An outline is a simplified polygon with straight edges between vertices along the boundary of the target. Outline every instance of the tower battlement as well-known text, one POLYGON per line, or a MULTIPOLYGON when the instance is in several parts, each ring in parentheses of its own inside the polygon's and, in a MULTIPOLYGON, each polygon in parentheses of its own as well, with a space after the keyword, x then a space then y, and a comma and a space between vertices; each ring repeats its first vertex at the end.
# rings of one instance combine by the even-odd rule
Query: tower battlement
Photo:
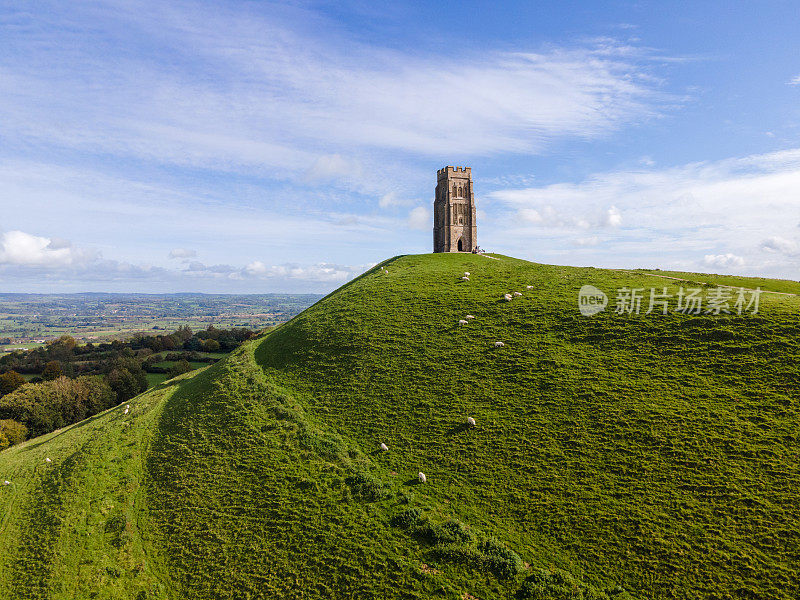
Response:
POLYGON ((437 171, 437 179, 441 179, 447 177, 451 173, 460 173, 464 176, 471 176, 471 167, 451 166, 447 166, 438 170, 437 171))

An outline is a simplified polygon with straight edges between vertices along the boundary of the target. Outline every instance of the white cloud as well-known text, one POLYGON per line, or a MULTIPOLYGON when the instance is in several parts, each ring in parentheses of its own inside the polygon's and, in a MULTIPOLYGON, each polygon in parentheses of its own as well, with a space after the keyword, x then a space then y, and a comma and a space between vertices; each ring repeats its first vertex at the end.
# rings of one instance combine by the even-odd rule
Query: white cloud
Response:
POLYGON ((612 266, 656 266, 687 269, 716 266, 748 268, 752 274, 770 274, 797 279, 800 275, 797 261, 796 226, 800 211, 800 148, 761 155, 690 164, 664 169, 643 169, 599 173, 577 183, 558 183, 546 186, 499 190, 489 194, 489 198, 509 211, 505 221, 497 226, 504 229, 503 240, 519 239, 519 246, 502 248, 508 252, 570 263, 569 249, 575 244, 575 232, 606 225, 607 237, 594 247, 593 264, 612 266))
POLYGON ((420 206, 411 210, 408 217, 408 226, 413 229, 424 230, 433 228, 432 219, 432 214, 430 210, 425 207, 420 206))
POLYGON ((552 47, 541 52, 462 51, 458 55, 404 52, 344 38, 335 25, 303 9, 235 9, 177 1, 161 2, 107 3, 112 10, 52 2, 49 9, 62 28, 36 27, 35 17, 22 12, 14 15, 24 26, 6 33, 18 51, 0 60, 0 109, 5 137, 181 165, 288 177, 304 175, 311 179, 384 177, 382 169, 359 166, 379 148, 389 153, 399 150, 431 156, 539 151, 553 138, 594 137, 655 115, 662 100, 646 72, 650 61, 645 52, 606 39, 593 45, 564 48, 552 47), (161 56, 179 56, 187 63, 177 70, 172 62, 156 61, 124 45, 111 52, 103 33, 121 30, 129 37, 158 45, 161 56), (313 18, 318 26, 306 27, 313 18))
POLYGON ((725 253, 727 254, 711 255, 705 255, 704 257, 703 264, 710 267, 714 267, 726 269, 733 267, 742 267, 745 263, 744 259, 740 256, 735 255, 731 253, 725 253))
POLYGON ((602 215, 600 221, 601 226, 608 227, 619 227, 622 223, 622 219, 620 211, 615 206, 611 206, 611 207, 605 210, 602 215))
POLYGON ((598 236, 591 236, 587 237, 575 238, 575 244, 579 246, 594 246, 598 245, 599 241, 600 241, 598 236))
POLYGON ((58 238, 50 238, 32 235, 21 231, 10 231, 3 234, 0 250, 0 265, 13 265, 35 267, 58 268, 64 267, 79 266, 98 258, 98 253, 89 250, 74 248, 69 241, 58 238))
POLYGON ((193 258, 197 256, 197 251, 193 249, 185 248, 175 248, 170 251, 168 257, 171 259, 186 259, 193 258))
POLYGON ((800 75, 797 75, 790 79, 790 80, 787 85, 794 85, 792 86, 800 85, 800 75))
POLYGON ((394 207, 407 206, 414 203, 414 201, 400 196, 399 192, 392 191, 383 195, 379 200, 379 207, 383 209, 394 207))
MULTIPOLYGON (((609 227, 618 227, 622 224, 621 212, 614 206, 598 211, 592 208, 586 211, 577 211, 573 214, 558 210, 551 205, 545 205, 534 208, 520 208, 518 213, 521 219, 532 224, 543 227, 558 228, 595 229, 609 227)), ((503 197, 496 193, 492 195, 496 198, 503 197)))
POLYGON ((795 256, 800 254, 800 248, 797 243, 791 240, 783 238, 779 236, 772 236, 761 242, 760 247, 768 252, 779 253, 789 256, 795 256))
POLYGON ((312 182, 321 181, 334 181, 338 180, 342 181, 357 180, 363 177, 363 168, 357 161, 337 154, 319 156, 314 163, 306 173, 305 179, 312 182))

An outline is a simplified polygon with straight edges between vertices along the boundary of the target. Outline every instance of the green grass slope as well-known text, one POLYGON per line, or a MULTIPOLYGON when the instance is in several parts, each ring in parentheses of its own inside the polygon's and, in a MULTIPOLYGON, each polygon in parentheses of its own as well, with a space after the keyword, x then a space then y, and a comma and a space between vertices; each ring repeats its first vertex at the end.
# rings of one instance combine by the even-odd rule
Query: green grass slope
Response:
POLYGON ((425 255, 394 258, 344 286, 286 324, 199 373, 165 383, 133 400, 127 416, 122 407, 0 453, 0 477, 13 483, 0 488, 0 597, 5 598, 579 598, 724 598, 796 598, 800 593, 800 469, 798 461, 798 298, 764 293, 759 315, 617 315, 610 311, 588 318, 577 313, 577 289, 591 283, 613 297, 616 288, 682 285, 636 272, 545 266, 509 258, 468 255, 425 255), (524 294, 507 303, 501 295, 517 290, 524 294), (463 426, 467 415, 478 420, 475 429, 463 426), (466 326, 457 324, 467 313, 477 317, 466 326), (417 471, 427 474, 427 484, 417 484, 417 471))

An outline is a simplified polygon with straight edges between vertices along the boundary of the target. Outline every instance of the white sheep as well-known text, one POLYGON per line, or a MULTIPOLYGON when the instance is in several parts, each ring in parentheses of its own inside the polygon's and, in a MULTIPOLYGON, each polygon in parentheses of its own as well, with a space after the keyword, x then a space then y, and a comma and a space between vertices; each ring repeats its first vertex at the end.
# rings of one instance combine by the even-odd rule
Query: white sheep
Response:
POLYGON ((468 276, 464 276, 460 278, 462 279, 460 280, 466 281, 470 281, 469 277, 468 276))
POLYGON ((470 272, 464 272, 464 276, 468 277, 470 276, 470 272))
POLYGON ((11 483, 10 481, 6 480, 4 480, 4 485, 10 485, 11 483))
POLYGON ((380 450, 385 452, 388 451, 388 447, 385 443, 381 443, 379 446, 379 448, 380 450))
POLYGON ((130 408, 126 407, 123 414, 126 415, 129 413, 129 409, 130 408))
POLYGON ((496 341, 494 344, 494 345, 496 348, 503 347, 505 346, 504 342, 500 341, 496 341))
POLYGON ((476 422, 474 418, 470 416, 470 417, 467 418, 466 422, 469 427, 474 427, 476 426, 476 422))
POLYGON ((418 479, 420 483, 426 483, 427 479, 425 474, 422 472, 418 472, 418 479))
POLYGON ((50 458, 48 456, 46 459, 45 457, 45 461, 46 463, 50 463, 52 462, 50 458))
POLYGON ((511 294, 507 293, 505 294, 504 295, 504 299, 507 301, 511 301, 513 297, 511 294))
POLYGON ((464 325, 468 324, 468 321, 463 319, 462 319, 458 321, 459 326, 460 325, 464 325))
POLYGON ((513 295, 516 296, 522 296, 522 293, 520 292, 515 291, 514 293, 513 291, 513 295))
POLYGON ((535 286, 531 285, 527 285, 526 288, 527 289, 534 289, 535 286))
POLYGON ((476 318, 472 315, 467 314, 465 318, 468 320, 471 320, 476 318))

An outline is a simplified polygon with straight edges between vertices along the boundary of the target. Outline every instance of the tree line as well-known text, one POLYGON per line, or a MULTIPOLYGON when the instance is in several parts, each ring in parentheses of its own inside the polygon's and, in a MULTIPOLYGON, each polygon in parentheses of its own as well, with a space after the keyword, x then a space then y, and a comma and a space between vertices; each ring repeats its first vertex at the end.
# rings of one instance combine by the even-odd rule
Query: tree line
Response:
POLYGON ((95 344, 78 345, 72 336, 62 336, 41 347, 25 351, 15 351, 0 358, 0 450, 25 440, 77 422, 134 397, 148 388, 147 372, 164 373, 171 377, 192 370, 189 360, 197 362, 215 362, 216 358, 201 355, 197 352, 229 352, 257 333, 246 328, 220 329, 211 326, 195 333, 188 327, 182 327, 169 334, 138 335, 129 340, 95 344), (156 366, 161 360, 174 362, 170 368, 156 366), (171 352, 164 357, 154 355, 166 350, 171 352), (34 375, 28 382, 21 374, 34 375))

